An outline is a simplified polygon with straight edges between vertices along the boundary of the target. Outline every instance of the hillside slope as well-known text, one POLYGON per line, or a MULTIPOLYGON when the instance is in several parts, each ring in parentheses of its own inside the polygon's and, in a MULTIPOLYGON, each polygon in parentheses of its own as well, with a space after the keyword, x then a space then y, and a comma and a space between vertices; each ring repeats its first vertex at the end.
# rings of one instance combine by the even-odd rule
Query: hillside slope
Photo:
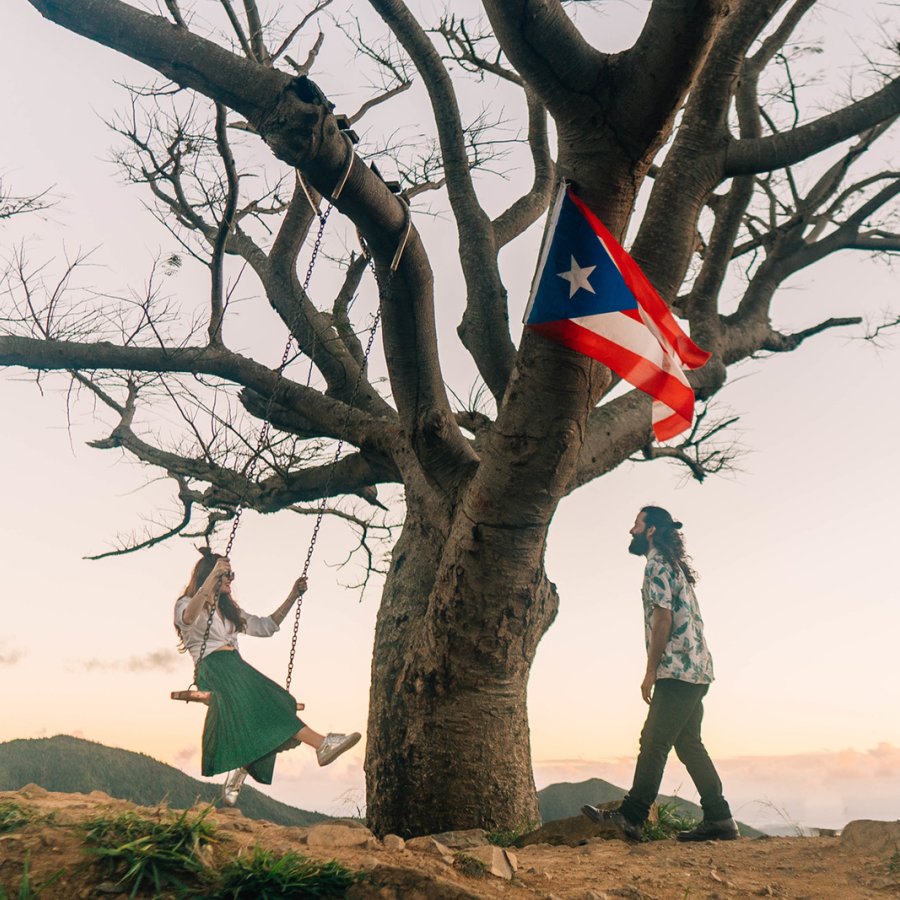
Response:
MULTIPOLYGON (((175 768, 145 755, 65 735, 50 738, 14 740, 0 744, 0 791, 16 791, 29 784, 36 784, 50 791, 65 793, 89 793, 94 790, 143 806, 154 806, 162 802, 175 809, 187 809, 199 802, 217 804, 220 800, 220 786, 195 779, 175 768)), ((273 799, 246 785, 241 793, 238 806, 247 817, 290 826, 304 826, 327 820, 328 816, 295 808, 273 799)))

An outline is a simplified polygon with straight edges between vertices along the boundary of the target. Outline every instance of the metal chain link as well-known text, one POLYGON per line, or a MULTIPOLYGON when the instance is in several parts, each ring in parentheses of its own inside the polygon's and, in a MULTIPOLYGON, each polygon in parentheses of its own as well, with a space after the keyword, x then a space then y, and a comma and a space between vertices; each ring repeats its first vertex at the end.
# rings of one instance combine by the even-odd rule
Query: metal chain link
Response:
MULTIPOLYGON (((256 448, 244 471, 245 483, 249 485, 255 473, 270 430, 270 416, 275 404, 280 380, 271 393, 265 409, 256 448)), ((317 213, 319 220, 319 226, 302 287, 304 294, 308 291, 316 261, 319 253, 327 221, 333 208, 333 204, 328 204, 324 213, 317 213)), ((217 595, 210 608, 200 652, 194 668, 194 681, 191 683, 199 688, 197 681, 200 663, 205 655, 212 624, 218 604, 217 595)), ((223 556, 230 556, 243 513, 248 490, 246 487, 237 505, 228 541, 223 556)), ((283 374, 290 356, 294 340, 293 331, 299 317, 299 309, 298 316, 292 321, 280 363, 275 373, 280 378, 283 374)), ((310 373, 313 365, 313 354, 310 354, 310 373)))
MULTIPOLYGON (((350 396, 344 420, 339 434, 339 438, 320 501, 312 534, 303 567, 301 577, 307 575, 324 515, 327 502, 336 467, 342 452, 347 429, 361 385, 363 376, 374 341, 380 320, 385 293, 389 290, 393 275, 393 271, 389 274, 388 285, 383 289, 373 260, 370 255, 369 263, 375 277, 378 292, 379 304, 375 314, 363 355, 363 361, 358 370, 355 384, 350 396)), ((297 601, 285 687, 289 690, 292 678, 302 605, 302 594, 297 601)))

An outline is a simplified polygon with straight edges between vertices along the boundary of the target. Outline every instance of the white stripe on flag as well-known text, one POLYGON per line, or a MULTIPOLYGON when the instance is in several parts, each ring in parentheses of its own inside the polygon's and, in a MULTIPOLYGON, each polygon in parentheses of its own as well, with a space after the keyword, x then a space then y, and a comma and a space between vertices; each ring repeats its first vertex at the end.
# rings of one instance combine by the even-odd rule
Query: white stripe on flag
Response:
POLYGON ((612 312, 574 318, 571 321, 642 357, 677 379, 690 388, 686 375, 672 354, 668 353, 645 324, 619 312, 612 312))

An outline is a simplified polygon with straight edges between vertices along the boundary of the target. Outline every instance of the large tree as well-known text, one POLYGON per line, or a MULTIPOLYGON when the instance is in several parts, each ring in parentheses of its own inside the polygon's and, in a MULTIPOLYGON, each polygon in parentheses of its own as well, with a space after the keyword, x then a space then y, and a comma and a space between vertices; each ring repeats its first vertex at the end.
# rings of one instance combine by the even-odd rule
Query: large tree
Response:
POLYGON ((646 205, 630 251, 712 359, 691 380, 703 401, 720 391, 729 366, 756 355, 792 351, 814 334, 859 318, 829 319, 790 334, 772 327, 772 304, 786 278, 840 250, 896 253, 900 239, 890 228, 891 205, 900 191, 900 174, 892 170, 857 173, 860 161, 900 114, 900 82, 887 67, 862 95, 809 115, 792 80, 790 41, 816 0, 652 0, 633 46, 610 54, 587 42, 560 0, 485 0, 478 24, 452 16, 427 24, 401 0, 369 0, 397 43, 387 49, 363 29, 355 36, 360 52, 392 73, 378 104, 420 78, 430 100, 439 147, 401 168, 408 196, 443 184, 456 225, 467 299, 458 333, 493 401, 481 409, 455 410, 448 399, 437 351, 432 263, 402 195, 355 155, 348 126, 373 105, 342 121, 308 76, 320 45, 300 64, 285 54, 299 30, 279 31, 254 0, 219 0, 232 34, 228 39, 174 0, 165 0, 165 15, 152 15, 120 0, 27 0, 49 20, 149 65, 173 84, 212 100, 208 122, 192 107, 163 113, 167 90, 135 91, 135 105, 153 108, 117 121, 130 149, 120 159, 133 180, 145 183, 184 248, 210 267, 211 301, 203 325, 177 334, 171 311, 149 290, 133 326, 102 342, 86 332, 106 319, 61 315, 55 295, 38 308, 23 263, 0 345, 0 365, 65 371, 119 414, 117 427, 97 446, 122 448, 176 478, 186 514, 170 533, 182 532, 199 508, 213 524, 233 516, 239 504, 267 513, 341 495, 376 499, 378 485, 403 485, 406 516, 391 555, 376 627, 366 757, 368 817, 376 833, 418 834, 457 827, 512 827, 538 818, 526 708, 527 681, 538 644, 555 617, 559 599, 543 568, 548 529, 560 499, 636 454, 682 459, 702 476, 707 459, 698 431, 674 447, 653 445, 648 397, 634 390, 606 398, 617 381, 606 367, 527 333, 514 345, 498 253, 541 216, 561 175, 621 239, 645 185, 646 205), (355 225, 371 253, 380 287, 389 397, 372 375, 349 312, 368 261, 351 255, 336 301, 324 312, 308 296, 297 263, 322 196, 355 225), (486 153, 484 122, 464 127, 455 77, 500 79, 525 95, 534 179, 508 209, 491 219, 474 175, 486 153), (315 370, 320 384, 263 364, 226 345, 228 258, 241 258, 315 370), (237 418, 228 418, 213 441, 200 434, 198 393, 184 386, 236 386, 243 412, 274 425, 255 469, 237 418), (296 180, 253 193, 229 142, 235 126, 260 138, 270 155, 298 172, 296 180), (133 426, 142 403, 176 401, 196 442, 173 448, 155 444, 133 426), (726 277, 738 266, 744 279, 742 297, 728 312, 720 301, 726 277), (323 442, 345 440, 350 449, 335 466, 321 453, 323 442))

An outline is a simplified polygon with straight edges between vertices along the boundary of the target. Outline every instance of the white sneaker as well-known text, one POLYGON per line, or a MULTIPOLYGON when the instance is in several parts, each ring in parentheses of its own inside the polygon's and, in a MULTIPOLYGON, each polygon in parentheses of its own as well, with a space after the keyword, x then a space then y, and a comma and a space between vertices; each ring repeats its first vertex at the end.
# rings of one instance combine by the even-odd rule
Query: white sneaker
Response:
POLYGON ((349 734, 345 734, 329 733, 325 738, 322 744, 316 751, 319 766, 326 766, 347 750, 354 746, 361 738, 360 733, 356 732, 349 734))
POLYGON ((227 773, 223 788, 223 801, 226 806, 231 807, 235 806, 237 801, 243 784, 249 772, 244 768, 240 768, 227 773))

